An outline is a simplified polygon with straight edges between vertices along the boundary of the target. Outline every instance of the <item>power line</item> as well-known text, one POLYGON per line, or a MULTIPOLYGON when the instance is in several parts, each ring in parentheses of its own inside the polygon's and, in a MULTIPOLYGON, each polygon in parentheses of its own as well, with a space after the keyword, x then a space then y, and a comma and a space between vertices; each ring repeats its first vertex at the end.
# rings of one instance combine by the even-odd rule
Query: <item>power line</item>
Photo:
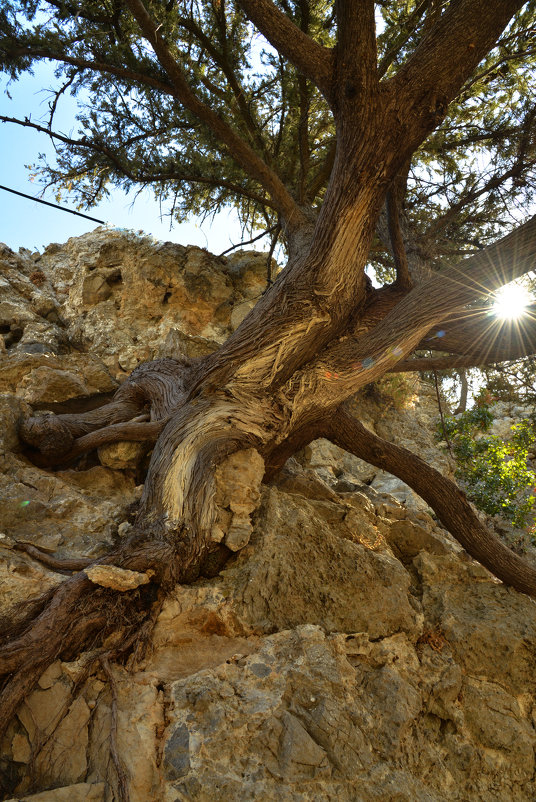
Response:
POLYGON ((58 205, 35 197, 10 188, 0 185, 0 189, 10 192, 14 194, 34 201, 60 210, 65 212, 70 213, 101 224, 106 224, 106 222, 93 217, 58 205))

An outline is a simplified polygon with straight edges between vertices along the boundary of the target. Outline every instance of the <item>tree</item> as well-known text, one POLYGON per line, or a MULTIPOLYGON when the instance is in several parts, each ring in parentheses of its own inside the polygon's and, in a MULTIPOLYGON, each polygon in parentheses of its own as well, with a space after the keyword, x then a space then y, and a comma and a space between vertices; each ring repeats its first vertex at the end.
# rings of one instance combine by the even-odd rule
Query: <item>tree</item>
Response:
MULTIPOLYGON (((485 301, 493 290, 531 270, 536 254, 536 217, 500 238, 515 207, 531 199, 535 107, 524 87, 533 68, 535 8, 522 0, 424 0, 420 3, 385 0, 377 5, 385 26, 378 38, 373 0, 235 0, 193 0, 163 3, 152 0, 26 0, 5 3, 0 13, 2 68, 15 77, 43 58, 56 64, 60 84, 51 98, 49 124, 1 119, 46 131, 58 145, 58 164, 44 169, 49 181, 72 186, 86 206, 95 202, 110 184, 152 184, 158 196, 172 199, 172 212, 213 211, 230 202, 237 206, 245 224, 284 237, 289 262, 228 342, 208 358, 163 360, 139 366, 108 405, 90 413, 29 418, 21 424, 21 436, 53 464, 115 439, 154 440, 154 449, 133 534, 126 544, 98 562, 153 573, 145 592, 118 594, 94 585, 84 573, 74 573, 60 587, 22 612, 6 630, 0 652, 0 673, 7 678, 0 703, 0 721, 6 722, 46 666, 60 654, 72 654, 120 629, 112 657, 132 647, 154 619, 167 589, 216 568, 229 552, 221 541, 249 523, 223 507, 218 490, 237 453, 249 459, 253 485, 271 477, 297 449, 320 435, 404 480, 431 505, 445 525, 473 556, 516 589, 536 596, 536 572, 486 531, 458 487, 414 455, 369 433, 343 406, 350 396, 388 371, 470 366, 515 359, 536 352, 535 328, 530 320, 521 333, 489 318, 485 301), (85 105, 79 116, 80 134, 63 134, 53 129, 57 104, 65 91, 74 91, 85 105), (374 289, 364 270, 370 262, 392 283, 374 289), (430 347, 440 355, 413 358, 430 347), (137 420, 150 404, 150 422, 137 420), (486 165, 475 175, 476 161, 486 165)), ((80 560, 62 566, 80 570, 80 560)))

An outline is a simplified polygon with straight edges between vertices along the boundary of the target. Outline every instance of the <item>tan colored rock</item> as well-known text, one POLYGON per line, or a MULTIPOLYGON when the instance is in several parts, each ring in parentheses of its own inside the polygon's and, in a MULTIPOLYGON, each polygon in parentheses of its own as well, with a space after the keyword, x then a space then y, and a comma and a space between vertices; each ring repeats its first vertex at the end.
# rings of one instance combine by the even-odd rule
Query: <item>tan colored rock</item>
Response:
POLYGON ((105 365, 93 355, 71 354, 59 356, 50 353, 46 343, 42 351, 30 353, 17 347, 11 351, 0 361, 0 391, 11 393, 16 392, 19 397, 23 396, 33 404, 54 403, 76 397, 73 392, 83 396, 102 392, 107 393, 117 389, 117 383, 111 376, 105 365))
POLYGON ((536 661, 536 606, 530 597, 513 591, 502 584, 477 563, 461 561, 452 555, 437 555, 421 552, 414 561, 423 585, 423 604, 431 622, 441 628, 455 655, 456 660, 465 673, 499 684, 515 697, 522 693, 536 694, 536 676, 534 672, 536 661))
POLYGON ((462 688, 465 725, 474 737, 487 748, 503 754, 504 761, 511 761, 513 770, 509 772, 516 781, 530 781, 534 773, 534 748, 536 744, 536 734, 531 724, 524 717, 517 700, 499 685, 468 676, 464 680, 462 688))
POLYGON ((29 323, 25 326, 23 334, 19 342, 15 347, 16 351, 19 352, 33 354, 48 353, 57 355, 62 347, 66 336, 56 324, 43 320, 35 323, 29 323))
POLYGON ((324 480, 331 484, 340 478, 350 479, 358 483, 371 481, 378 471, 374 467, 352 455, 325 439, 321 438, 312 442, 303 449, 301 460, 305 466, 315 469, 324 480))
POLYGON ((82 286, 82 299, 84 304, 89 305, 93 305, 108 299, 112 293, 112 290, 106 279, 106 275, 99 271, 93 271, 84 278, 82 286))
POLYGON ((242 321, 253 308, 256 302, 254 301, 245 301, 235 306, 234 307, 231 313, 230 321, 232 330, 236 330, 242 321))
POLYGON ((157 354, 158 358, 175 358, 180 355, 184 355, 190 357, 202 357, 214 352, 219 347, 217 342, 202 337, 189 335, 176 328, 171 328, 166 334, 164 342, 159 348, 157 354))
POLYGON ((0 455, 10 452, 18 451, 20 448, 20 443, 18 435, 18 426, 20 419, 31 414, 31 408, 23 401, 14 395, 5 393, 0 395, 0 455))
POLYGON ((40 688, 47 689, 51 687, 60 677, 62 672, 61 663, 58 659, 50 665, 41 676, 38 682, 40 688))
MULTIPOLYGON (((130 802, 159 802, 164 799, 158 749, 158 733, 164 732, 166 724, 164 717, 165 703, 163 692, 157 687, 157 681, 151 677, 136 682, 130 673, 120 667, 112 667, 117 696, 117 748, 128 782, 130 802)), ((91 768, 86 780, 95 783, 104 782, 108 791, 103 799, 112 801, 120 798, 117 789, 117 775, 110 759, 111 700, 109 688, 100 695, 94 710, 93 739, 88 748, 88 758, 91 768)))
POLYGON ((72 785, 53 789, 28 796, 13 798, 6 802, 105 802, 105 783, 99 783, 92 784, 88 783, 79 783, 72 785))
POLYGON ((393 550, 395 555, 404 562, 412 560, 420 551, 426 551, 435 554, 446 554, 450 551, 459 550, 445 538, 440 536, 437 530, 430 532, 412 521, 403 519, 392 521, 386 531, 386 538, 393 550))
POLYGON ((250 517, 259 504, 260 498, 260 487, 264 473, 264 460, 254 448, 234 452, 218 466, 215 475, 215 499, 219 510, 218 517, 213 529, 212 539, 217 542, 224 540, 226 546, 233 551, 237 551, 245 547, 249 541, 252 529, 250 517))
POLYGON ((151 578, 150 573, 137 572, 111 565, 94 565, 84 569, 84 572, 93 583, 108 588, 120 591, 128 591, 150 582, 151 578))
POLYGON ((29 600, 38 598, 43 593, 59 584, 62 579, 60 575, 56 574, 38 563, 29 559, 19 551, 15 551, 10 544, 7 548, 3 546, 3 539, 0 539, 0 607, 3 615, 8 615, 16 606, 29 600))
POLYGON ((12 746, 12 754, 14 762, 26 763, 30 762, 32 751, 30 743, 25 735, 18 733, 13 737, 12 746))
POLYGON ((339 534, 341 524, 348 512, 346 507, 328 502, 307 500, 270 488, 265 491, 256 529, 249 546, 241 552, 235 566, 224 572, 234 613, 245 627, 257 632, 270 632, 309 623, 321 626, 328 631, 368 631, 372 637, 381 637, 403 630, 416 636, 420 631, 420 617, 408 600, 410 577, 401 564, 386 552, 377 552, 368 547, 339 534))
POLYGON ((17 714, 26 731, 31 742, 35 742, 39 737, 48 736, 53 732, 66 714, 71 703, 71 691, 70 684, 66 682, 56 682, 48 689, 36 689, 29 694, 17 714))
POLYGON ((130 441, 120 441, 122 442, 113 443, 102 446, 98 449, 99 460, 103 466, 116 470, 124 470, 135 469, 148 452, 149 447, 146 443, 130 441))
POLYGON ((31 404, 57 403, 73 398, 82 397, 89 394, 87 386, 80 377, 71 372, 43 366, 35 369, 22 378, 17 388, 21 398, 31 404))
MULTIPOLYGON (((132 477, 100 466, 85 471, 73 469, 54 473, 41 470, 11 453, 0 459, 0 531, 15 540, 19 539, 56 553, 58 557, 83 556, 96 556, 109 548, 113 541, 117 525, 125 519, 127 508, 139 497, 132 477)), ((10 596, 17 597, 25 583, 7 571, 3 579, 7 584, 1 588, 10 596)), ((47 571, 34 561, 24 562, 25 558, 19 553, 19 559, 30 566, 25 571, 25 577, 49 576, 59 580, 60 576, 47 571)))

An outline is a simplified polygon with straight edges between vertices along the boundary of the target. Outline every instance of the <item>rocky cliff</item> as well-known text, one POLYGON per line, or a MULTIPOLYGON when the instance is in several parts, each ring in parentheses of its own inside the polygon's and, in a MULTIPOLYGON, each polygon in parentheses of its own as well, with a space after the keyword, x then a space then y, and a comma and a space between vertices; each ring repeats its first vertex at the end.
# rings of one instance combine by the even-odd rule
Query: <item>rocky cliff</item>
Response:
MULTIPOLYGON (((466 556, 407 486, 323 441, 317 441, 288 463, 272 486, 264 486, 251 540, 216 578, 176 588, 157 619, 149 652, 121 667, 99 661, 93 652, 66 656, 48 669, 22 705, 1 746, 0 776, 4 799, 44 802, 131 802, 336 800, 342 802, 529 801, 536 797, 534 750, 536 742, 536 607, 531 599, 502 585, 466 556)), ((16 437, 18 420, 32 410, 73 412, 101 405, 139 362, 160 356, 208 354, 234 329, 265 288, 266 256, 248 252, 220 259, 200 249, 160 243, 125 231, 100 230, 38 253, 0 249, 0 604, 4 615, 62 581, 63 575, 32 558, 32 545, 60 557, 101 555, 129 532, 131 507, 139 497, 148 458, 145 444, 118 443, 55 471, 40 469, 16 437)), ((413 402, 401 411, 380 397, 358 399, 360 418, 380 435, 411 448, 446 472, 449 466, 430 435, 434 412, 424 388, 416 386, 413 402)))

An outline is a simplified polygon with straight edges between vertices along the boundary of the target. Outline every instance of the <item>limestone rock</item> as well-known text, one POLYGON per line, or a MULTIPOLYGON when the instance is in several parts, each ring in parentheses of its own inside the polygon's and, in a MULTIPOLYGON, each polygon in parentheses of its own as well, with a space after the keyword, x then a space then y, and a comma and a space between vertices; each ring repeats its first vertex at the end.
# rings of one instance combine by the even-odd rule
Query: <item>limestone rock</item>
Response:
MULTIPOLYGON (((0 506, 0 530, 15 540, 25 540, 43 549, 56 551, 58 556, 94 556, 111 545, 116 526, 125 519, 127 508, 139 497, 133 479, 123 473, 98 466, 84 470, 67 470, 51 473, 37 468, 13 454, 0 459, 0 495, 2 499, 0 506)), ((26 573, 31 575, 33 568, 26 573)))
POLYGON ((59 584, 62 577, 39 564, 26 558, 22 553, 3 546, 3 539, 0 539, 0 607, 3 615, 8 615, 16 606, 29 600, 38 598, 43 593, 59 584))
POLYGON ((84 569, 84 572, 93 583, 103 587, 121 591, 127 591, 149 583, 151 578, 149 573, 138 572, 111 565, 101 565, 97 564, 84 569))
POLYGON ((236 305, 233 309, 231 313, 230 321, 232 330, 236 330, 242 321, 255 305, 255 301, 245 301, 240 304, 236 305))
POLYGON ((260 498, 260 487, 264 473, 264 460, 254 448, 234 452, 218 466, 215 475, 215 498, 218 509, 218 517, 212 531, 212 539, 217 542, 224 540, 226 546, 232 551, 238 551, 248 543, 252 529, 250 517, 258 505, 260 498))
POLYGON ((400 563, 387 553, 377 552, 368 547, 340 536, 341 520, 345 518, 346 508, 338 509, 326 502, 298 499, 271 489, 266 492, 251 546, 241 552, 235 568, 226 570, 234 611, 245 626, 257 632, 269 632, 308 623, 320 625, 328 631, 369 631, 372 637, 380 637, 401 630, 416 634, 419 630, 419 616, 409 603, 407 596, 411 579, 400 563))
POLYGON ((18 386, 21 398, 31 404, 55 403, 89 394, 87 387, 79 377, 68 371, 54 369, 46 366, 42 366, 32 371, 23 378, 18 386))
POLYGON ((31 414, 31 409, 28 405, 15 395, 5 393, 0 395, 0 456, 10 452, 18 451, 20 448, 20 444, 17 431, 20 418, 27 417, 31 414))
POLYGON ((436 554, 444 554, 457 549, 450 541, 443 537, 436 531, 431 532, 409 520, 396 520, 390 523, 386 535, 386 539, 393 549, 396 556, 403 562, 411 560, 422 551, 430 552, 436 554))
MULTIPOLYGON (((125 772, 131 802, 221 802, 251 799, 261 802, 348 802, 395 799, 401 802, 527 802, 534 799, 536 608, 532 600, 503 586, 461 551, 405 485, 322 440, 311 444, 285 467, 273 486, 261 488, 262 460, 254 449, 238 452, 222 464, 215 481, 217 516, 211 536, 236 552, 218 576, 175 588, 164 602, 143 661, 111 668, 114 694, 93 650, 78 656, 62 655, 47 669, 19 709, 1 745, 0 770, 14 802, 115 802, 119 797, 117 774, 110 756, 112 720, 115 716, 117 756, 125 772)), ((17 438, 17 421, 34 407, 74 412, 80 404, 100 403, 139 362, 158 356, 205 356, 229 335, 266 287, 266 256, 242 252, 220 259, 201 249, 154 241, 130 232, 102 228, 37 254, 0 248, 0 497, 0 609, 8 616, 21 601, 41 595, 65 579, 16 548, 22 540, 61 557, 102 555, 131 530, 129 507, 141 497, 135 482, 144 443, 101 448, 101 466, 94 456, 63 470, 43 471, 30 462, 17 438)), ((447 475, 453 468, 434 440, 436 403, 423 385, 405 410, 365 395, 351 402, 366 427, 416 452, 447 475)), ((101 564, 86 570, 102 586, 128 590, 148 584, 151 576, 101 564)), ((501 410, 502 430, 523 413, 506 404, 501 410)))
MULTIPOLYGON (((136 683, 129 672, 119 667, 112 667, 117 696, 117 743, 118 753, 128 780, 130 802, 159 802, 163 799, 158 749, 156 747, 158 734, 165 730, 165 702, 163 693, 154 677, 145 677, 136 683)), ((106 792, 102 795, 103 802, 112 802, 120 798, 117 789, 117 776, 110 759, 111 700, 109 688, 96 690, 98 695, 93 714, 93 730, 96 735, 88 746, 88 761, 91 768, 87 776, 87 781, 98 785, 105 784, 106 792)))
POLYGON ((6 802, 104 802, 105 796, 105 783, 99 783, 91 784, 89 783, 77 783, 77 784, 54 789, 27 796, 12 798, 6 802))
POLYGON ((99 460, 103 466, 116 470, 122 470, 135 469, 148 452, 148 446, 144 443, 129 441, 120 441, 122 442, 113 443, 102 446, 98 449, 99 460))

